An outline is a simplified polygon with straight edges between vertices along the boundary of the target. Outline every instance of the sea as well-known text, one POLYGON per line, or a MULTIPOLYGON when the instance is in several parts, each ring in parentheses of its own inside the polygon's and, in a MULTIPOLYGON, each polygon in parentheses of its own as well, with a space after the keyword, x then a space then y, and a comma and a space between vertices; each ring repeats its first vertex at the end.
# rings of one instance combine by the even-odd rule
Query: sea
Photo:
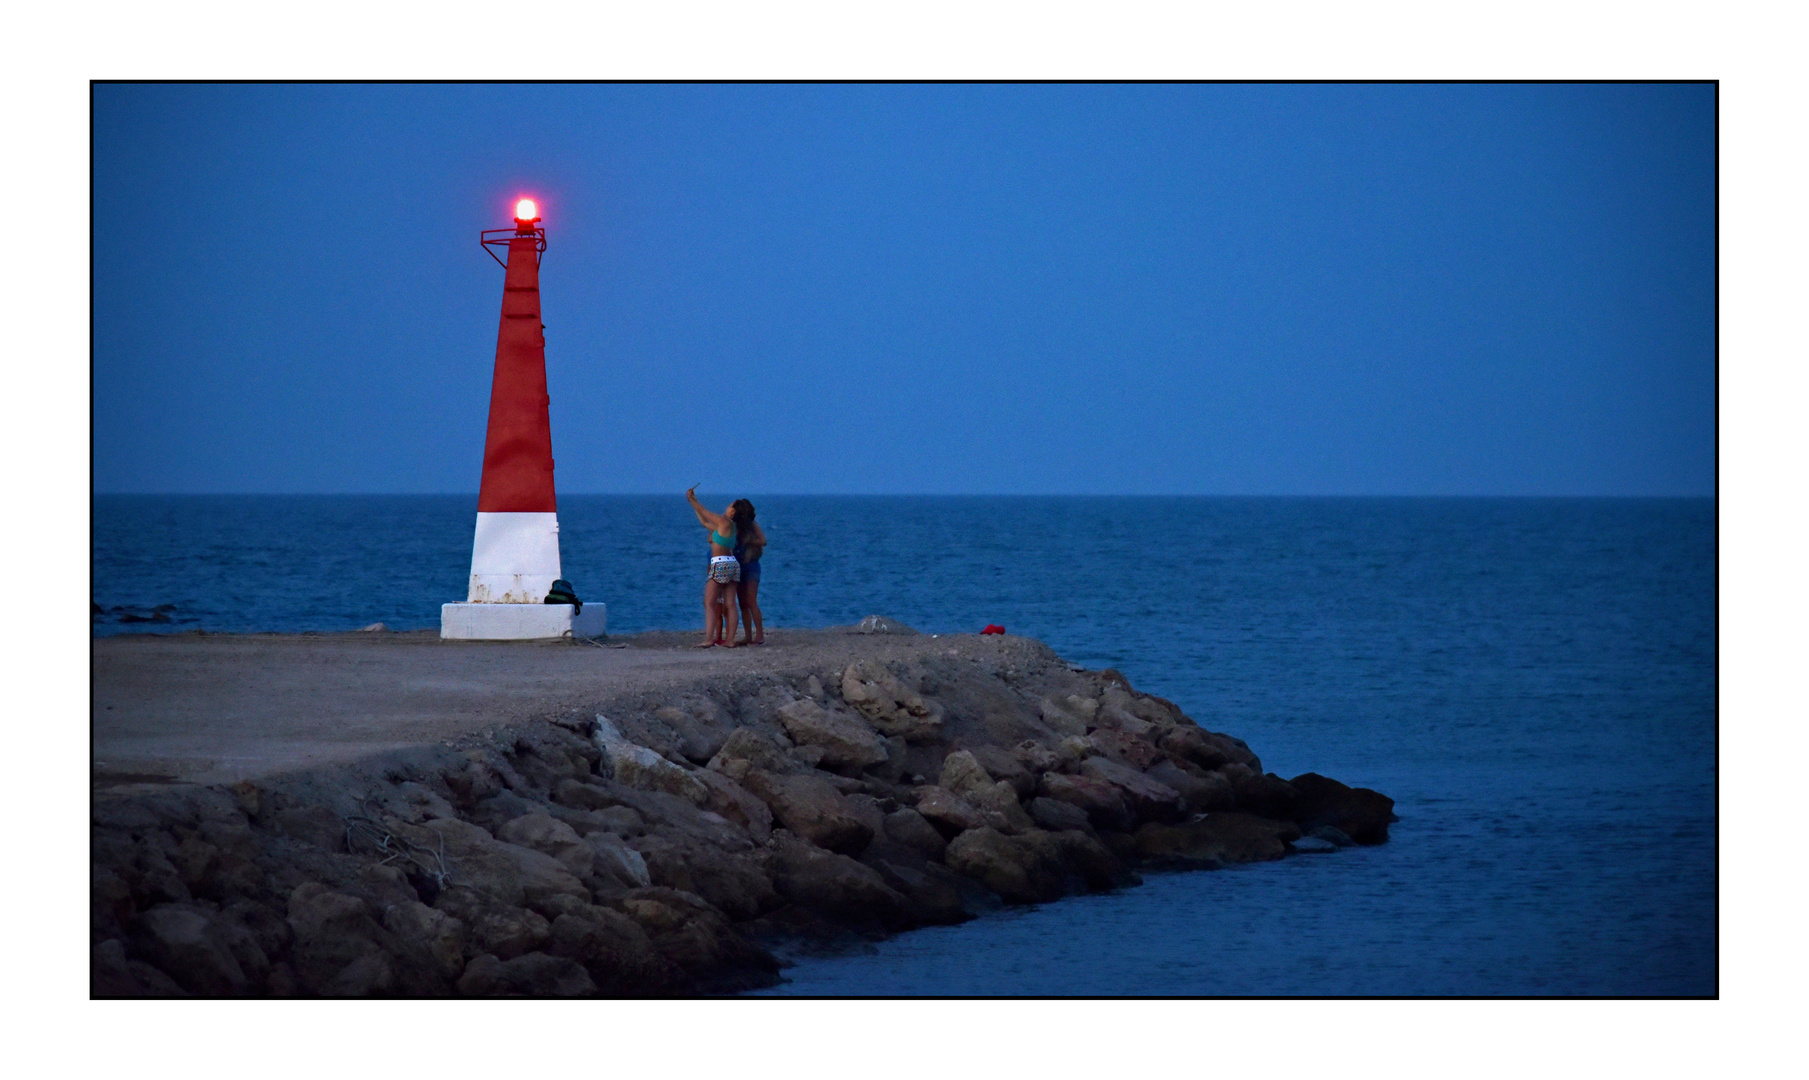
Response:
MULTIPOLYGON (((974 633, 990 622, 1046 642, 1074 664, 1121 670, 1137 689, 1171 698, 1202 726, 1240 736, 1283 778, 1311 770, 1391 795, 1399 817, 1387 844, 1205 872, 1147 874, 1142 885, 979 917, 824 954, 797 954, 774 995, 1711 996, 1718 994, 1716 505, 1712 499, 1005 497, 751 497, 769 535, 760 602, 769 628, 837 626, 881 613, 928 633, 974 633)), ((474 496, 96 496, 93 524, 93 633, 346 632, 379 621, 397 630, 437 627, 439 604, 464 597, 475 508, 474 496)), ((606 602, 611 633, 699 627, 705 539, 681 496, 565 496, 559 505, 563 569, 582 599, 606 602)))

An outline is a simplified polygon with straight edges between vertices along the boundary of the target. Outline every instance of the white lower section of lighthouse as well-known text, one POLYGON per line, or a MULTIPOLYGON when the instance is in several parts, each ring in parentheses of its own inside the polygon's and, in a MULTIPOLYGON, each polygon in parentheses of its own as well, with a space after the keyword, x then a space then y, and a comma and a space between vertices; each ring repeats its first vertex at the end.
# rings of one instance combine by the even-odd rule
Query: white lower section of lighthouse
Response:
POLYGON ((478 512, 477 517, 467 603, 442 605, 442 639, 510 640, 602 636, 607 624, 604 604, 584 603, 580 612, 573 605, 543 603, 552 583, 561 576, 557 515, 553 512, 478 512))
POLYGON ((467 603, 538 604, 543 601, 553 582, 561 576, 557 515, 552 512, 477 513, 477 517, 467 603))

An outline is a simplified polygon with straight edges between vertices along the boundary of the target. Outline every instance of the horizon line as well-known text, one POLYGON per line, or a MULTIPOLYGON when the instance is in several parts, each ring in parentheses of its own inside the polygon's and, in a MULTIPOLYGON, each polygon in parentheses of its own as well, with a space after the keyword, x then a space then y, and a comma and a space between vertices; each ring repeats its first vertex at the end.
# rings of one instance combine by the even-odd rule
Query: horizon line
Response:
MULTIPOLYGON (((1719 493, 1599 493, 1577 492, 1530 493, 1279 493, 1200 492, 1123 493, 1069 492, 758 492, 760 498, 1120 498, 1355 499, 1716 499, 1719 493)), ((349 491, 90 491, 90 497, 307 497, 404 497, 477 499, 479 492, 349 491)), ((683 498, 684 492, 652 491, 562 492, 562 498, 615 497, 646 498, 655 497, 683 498)))

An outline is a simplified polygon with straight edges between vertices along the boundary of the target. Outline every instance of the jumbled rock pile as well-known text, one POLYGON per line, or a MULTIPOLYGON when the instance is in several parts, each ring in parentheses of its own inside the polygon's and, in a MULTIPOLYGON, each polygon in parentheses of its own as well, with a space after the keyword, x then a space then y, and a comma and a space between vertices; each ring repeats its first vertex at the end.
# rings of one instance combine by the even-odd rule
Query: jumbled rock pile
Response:
POLYGON ((461 744, 402 751, 358 767, 229 788, 182 785, 97 792, 93 836, 92 990, 98 996, 688 995, 731 992, 776 982, 782 965, 769 948, 801 936, 878 935, 964 920, 992 905, 1033 903, 1135 883, 1137 868, 1206 868, 1387 839, 1393 800, 1310 772, 1289 781, 1268 773, 1243 740, 1203 729, 1166 699, 1136 692, 1116 671, 1076 672, 1036 641, 994 638, 890 660, 862 659, 836 669, 736 679, 608 715, 568 715, 461 744))

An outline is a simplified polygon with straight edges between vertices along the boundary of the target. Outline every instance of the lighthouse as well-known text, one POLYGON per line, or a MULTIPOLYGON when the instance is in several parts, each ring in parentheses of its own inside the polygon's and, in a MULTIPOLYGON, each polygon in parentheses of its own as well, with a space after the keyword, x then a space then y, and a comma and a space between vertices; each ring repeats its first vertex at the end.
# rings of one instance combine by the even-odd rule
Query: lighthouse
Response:
POLYGON ((514 228, 481 231, 480 244, 506 269, 466 602, 442 605, 442 638, 496 640, 602 636, 606 625, 605 605, 594 601, 579 604, 546 602, 551 586, 562 577, 540 297, 539 264, 548 244, 534 201, 524 198, 516 204, 514 228))

